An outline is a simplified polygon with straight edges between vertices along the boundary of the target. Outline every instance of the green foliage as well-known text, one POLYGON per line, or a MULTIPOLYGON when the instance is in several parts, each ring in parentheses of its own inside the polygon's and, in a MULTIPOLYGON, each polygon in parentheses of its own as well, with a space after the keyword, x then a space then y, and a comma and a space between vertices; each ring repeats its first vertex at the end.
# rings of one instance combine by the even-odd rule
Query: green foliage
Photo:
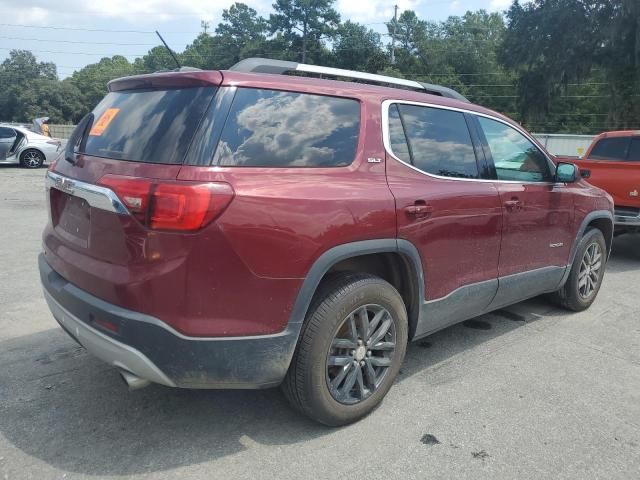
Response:
POLYGON ((243 58, 263 54, 268 46, 267 34, 268 30, 268 22, 257 14, 255 10, 242 3, 235 3, 228 9, 223 10, 222 21, 216 28, 213 36, 203 33, 198 36, 185 50, 181 56, 182 61, 187 65, 205 69, 224 69, 228 68, 243 58))
POLYGON ((90 108, 86 107, 90 105, 94 106, 103 98, 106 92, 106 84, 111 80, 115 78, 131 75, 141 72, 147 71, 143 64, 143 60, 139 61, 137 67, 132 64, 123 56, 116 56, 109 58, 103 58, 98 62, 87 66, 75 72, 68 78, 62 81, 70 84, 78 89, 81 104, 85 106, 80 113, 74 116, 71 120, 76 121, 80 119, 90 108))
POLYGON ((275 13, 270 15, 270 33, 280 33, 285 41, 289 43, 290 50, 301 50, 298 59, 305 63, 309 62, 311 58, 316 59, 325 55, 322 46, 323 39, 334 38, 339 27, 340 17, 338 13, 333 7, 335 0, 277 0, 273 5, 275 13))
POLYGON ((349 21, 345 21, 338 29, 332 51, 334 56, 334 65, 340 68, 372 72, 383 70, 388 62, 388 55, 384 52, 380 34, 362 25, 349 21))
POLYGON ((516 0, 507 13, 508 27, 498 54, 504 66, 513 70, 517 79, 517 107, 525 123, 534 128, 542 123, 548 125, 555 131, 593 131, 621 128, 636 128, 640 122, 640 100, 637 95, 640 84, 640 2, 633 0, 537 0, 522 5, 516 0))
MULTIPOLYGON (((336 0, 275 0, 272 13, 267 20, 244 3, 235 3, 223 11, 221 21, 211 34, 201 33, 178 56, 181 64, 206 69, 226 69, 244 58, 255 56, 297 61, 382 74, 448 86, 458 90, 474 102, 502 112, 522 122, 531 130, 548 132, 594 133, 613 128, 640 128, 640 0, 534 0, 527 2, 514 1, 505 16, 481 10, 435 22, 422 19, 412 10, 403 11, 398 18, 387 23, 387 34, 382 35, 361 24, 347 20, 343 24, 334 6, 336 0), (395 64, 391 63, 391 34, 395 34, 395 64)), ((54 122, 75 122, 96 105, 105 94, 108 81, 117 77, 175 69, 175 63, 165 48, 160 44, 132 62, 121 56, 104 58, 73 73, 69 78, 58 81, 55 64, 39 62, 29 51, 13 51, 0 66, 0 120, 26 122, 37 116, 50 116, 54 122)))
POLYGON ((512 83, 511 74, 499 64, 496 51, 501 44, 505 30, 505 26, 501 15, 480 10, 476 12, 468 12, 460 17, 449 17, 446 21, 438 23, 421 21, 413 11, 404 11, 398 18, 397 24, 393 20, 386 25, 390 34, 395 30, 397 40, 395 52, 396 61, 394 68, 399 69, 407 78, 447 86, 459 91, 475 102, 503 112, 513 113, 512 100, 513 93, 510 89, 512 83))
POLYGON ((32 52, 21 50, 11 50, 9 57, 0 64, 0 109, 3 121, 30 122, 36 117, 49 116, 52 122, 63 122, 73 119, 82 106, 78 99, 80 95, 78 90, 72 85, 57 81, 56 68, 53 63, 38 62, 32 52))

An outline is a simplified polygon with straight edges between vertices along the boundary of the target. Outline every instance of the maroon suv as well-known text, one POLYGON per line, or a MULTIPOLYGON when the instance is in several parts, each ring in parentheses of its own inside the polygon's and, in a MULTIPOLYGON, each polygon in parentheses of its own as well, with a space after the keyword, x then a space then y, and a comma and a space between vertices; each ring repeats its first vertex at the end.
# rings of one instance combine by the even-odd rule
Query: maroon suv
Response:
POLYGON ((46 300, 62 328, 94 355, 118 368, 132 389, 153 382, 176 388, 266 388, 280 385, 294 407, 329 426, 350 423, 371 411, 384 397, 401 367, 408 340, 416 340, 452 324, 545 293, 552 293, 563 306, 576 311, 589 307, 599 291, 611 246, 613 202, 607 194, 583 181, 572 164, 554 164, 541 146, 519 125, 497 113, 472 104, 453 90, 418 82, 287 62, 251 58, 226 71, 180 71, 123 78, 110 82, 107 97, 77 126, 64 154, 46 174, 51 219, 45 229, 39 264, 46 300), (308 77, 314 75, 356 79, 358 83, 308 77))

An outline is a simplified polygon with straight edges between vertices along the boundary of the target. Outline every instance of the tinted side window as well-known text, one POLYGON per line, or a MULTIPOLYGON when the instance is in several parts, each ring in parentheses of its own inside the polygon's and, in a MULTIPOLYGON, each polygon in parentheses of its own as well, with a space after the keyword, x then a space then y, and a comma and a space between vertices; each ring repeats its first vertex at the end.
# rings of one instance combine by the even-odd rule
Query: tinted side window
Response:
POLYGON ((628 161, 636 162, 640 162, 640 138, 632 138, 628 156, 627 157, 628 161))
POLYGON ((405 127, 412 159, 414 166, 428 173, 443 176, 462 178, 479 178, 479 174, 474 149, 466 121, 462 113, 453 111, 428 107, 400 104, 398 108, 405 127))
POLYGON ((14 130, 10 128, 4 127, 0 127, 0 138, 8 139, 13 138, 17 135, 16 134, 14 130))
POLYGON ((503 123, 483 117, 477 117, 487 140, 495 166, 498 180, 533 182, 551 181, 551 170, 547 159, 537 147, 517 130, 503 123))
POLYGON ((606 138, 599 140, 593 148, 589 156, 590 159, 601 160, 623 161, 626 159, 627 151, 629 146, 630 138, 628 137, 615 137, 613 138, 606 138))
POLYGON ((214 157, 214 164, 226 166, 277 167, 339 167, 351 164, 355 156, 360 125, 360 106, 358 101, 350 99, 261 89, 239 88, 235 96, 214 157))

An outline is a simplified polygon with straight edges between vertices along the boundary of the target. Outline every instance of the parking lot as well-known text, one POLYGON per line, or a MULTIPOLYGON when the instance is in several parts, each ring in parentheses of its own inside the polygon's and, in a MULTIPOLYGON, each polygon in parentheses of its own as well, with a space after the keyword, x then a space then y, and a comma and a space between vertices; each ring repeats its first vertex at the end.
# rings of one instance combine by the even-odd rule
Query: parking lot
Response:
POLYGON ((618 237, 599 298, 589 311, 571 315, 538 298, 452 327, 410 346, 397 383, 377 411, 355 425, 334 430, 314 424, 290 409, 278 391, 217 391, 179 390, 156 386, 129 393, 114 369, 89 356, 55 324, 42 296, 36 262, 40 246, 40 234, 47 217, 43 187, 44 169, 32 171, 9 167, 0 168, 0 474, 5 478, 74 478, 97 477, 176 478, 366 478, 472 478, 640 478, 640 237, 618 237))

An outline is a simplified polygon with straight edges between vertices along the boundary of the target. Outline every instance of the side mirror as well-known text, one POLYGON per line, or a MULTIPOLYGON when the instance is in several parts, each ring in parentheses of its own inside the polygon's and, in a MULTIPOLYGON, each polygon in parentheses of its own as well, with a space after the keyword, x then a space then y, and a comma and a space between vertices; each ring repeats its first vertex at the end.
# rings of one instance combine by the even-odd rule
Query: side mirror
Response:
POLYGON ((578 172, 577 168, 574 164, 570 163, 565 163, 561 162, 557 164, 555 180, 556 183, 572 183, 576 181, 578 177, 578 172))

